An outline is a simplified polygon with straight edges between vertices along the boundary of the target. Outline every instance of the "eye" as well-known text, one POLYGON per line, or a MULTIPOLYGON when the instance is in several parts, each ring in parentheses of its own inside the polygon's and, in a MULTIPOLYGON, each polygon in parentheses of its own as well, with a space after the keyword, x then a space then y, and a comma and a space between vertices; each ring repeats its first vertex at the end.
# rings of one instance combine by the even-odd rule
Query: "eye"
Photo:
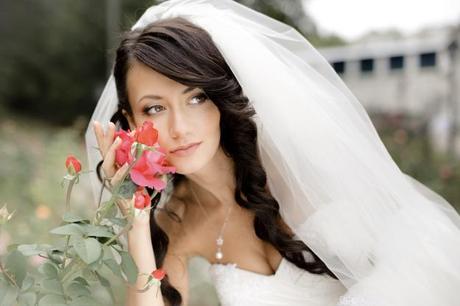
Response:
POLYGON ((192 100, 196 98, 200 98, 197 100, 201 101, 197 103, 191 103, 194 104, 200 104, 204 102, 205 100, 206 102, 207 96, 204 92, 200 92, 200 93, 192 97, 192 100))
MULTIPOLYGON (((147 115, 151 115, 156 114, 160 112, 164 109, 164 106, 160 105, 154 105, 152 106, 147 106, 143 109, 143 113, 147 115)), ((193 103, 194 102, 190 103, 193 105, 197 104, 201 104, 205 102, 206 101, 208 97, 207 96, 204 92, 200 92, 200 93, 194 96, 193 96, 191 100, 195 99, 199 102, 193 103)))
POLYGON ((148 115, 155 114, 161 111, 164 107, 161 105, 152 105, 154 106, 149 106, 144 108, 143 112, 148 115))

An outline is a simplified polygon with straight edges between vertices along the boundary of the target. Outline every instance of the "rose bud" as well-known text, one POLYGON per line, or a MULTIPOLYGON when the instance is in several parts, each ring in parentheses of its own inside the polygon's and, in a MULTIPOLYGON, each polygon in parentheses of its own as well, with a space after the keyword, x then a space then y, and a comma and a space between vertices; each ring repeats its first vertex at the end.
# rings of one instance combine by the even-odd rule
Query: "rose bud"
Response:
POLYGON ((67 169, 70 174, 74 175, 80 172, 81 170, 81 164, 79 160, 75 157, 72 155, 68 155, 67 160, 66 158, 65 164, 67 169))

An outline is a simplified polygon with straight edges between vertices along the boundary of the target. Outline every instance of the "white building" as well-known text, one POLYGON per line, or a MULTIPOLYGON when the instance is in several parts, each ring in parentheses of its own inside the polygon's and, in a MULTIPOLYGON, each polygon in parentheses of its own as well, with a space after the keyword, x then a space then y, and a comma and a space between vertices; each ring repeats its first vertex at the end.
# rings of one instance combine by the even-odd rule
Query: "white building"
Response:
POLYGON ((347 85, 369 112, 404 113, 421 116, 429 122, 430 132, 436 147, 443 151, 448 149, 455 150, 460 157, 460 133, 450 132, 456 122, 460 122, 460 99, 458 87, 460 83, 460 53, 458 48, 460 40, 460 30, 456 28, 443 28, 421 35, 398 40, 374 41, 343 46, 319 49, 320 53, 328 60, 347 85))

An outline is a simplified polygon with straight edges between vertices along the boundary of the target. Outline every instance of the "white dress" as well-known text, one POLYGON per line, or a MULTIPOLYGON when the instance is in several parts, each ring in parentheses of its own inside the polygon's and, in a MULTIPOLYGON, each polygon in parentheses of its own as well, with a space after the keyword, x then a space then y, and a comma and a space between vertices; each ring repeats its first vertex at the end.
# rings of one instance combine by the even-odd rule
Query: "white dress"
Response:
POLYGON ((239 268, 236 263, 230 263, 224 264, 216 263, 209 266, 210 277, 213 283, 222 306, 260 306, 264 305, 293 306, 332 306, 337 304, 340 298, 347 290, 340 282, 325 274, 313 274, 296 266, 283 257, 277 270, 274 275, 265 275, 239 268))

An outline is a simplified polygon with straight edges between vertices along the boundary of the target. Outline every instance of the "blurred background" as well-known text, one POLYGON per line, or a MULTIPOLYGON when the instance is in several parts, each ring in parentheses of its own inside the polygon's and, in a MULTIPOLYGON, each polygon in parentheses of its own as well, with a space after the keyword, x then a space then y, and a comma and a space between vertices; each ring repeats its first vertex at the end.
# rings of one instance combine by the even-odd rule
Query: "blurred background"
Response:
MULTIPOLYGON (((75 154, 85 165, 84 135, 90 117, 108 76, 121 31, 129 29, 148 7, 163 1, 129 0, 1 0, 0 8, 0 207, 7 203, 10 210, 16 210, 15 217, 0 231, 0 256, 6 252, 7 245, 13 243, 45 243, 55 238, 48 234, 49 230, 59 224, 64 208, 65 195, 59 184, 65 171, 64 162, 67 154, 75 154)), ((367 110, 389 152, 402 171, 414 177, 441 195, 460 212, 460 49, 460 2, 452 0, 397 1, 333 0, 240 0, 239 2, 293 26, 311 42, 329 62, 367 110)), ((217 300, 211 284, 207 281, 206 264, 190 265, 192 272, 192 305, 217 305, 217 300)), ((91 191, 85 179, 78 186, 82 192, 73 192, 73 208, 90 215, 91 191)), ((124 293, 124 286, 115 280, 113 284, 121 306, 124 293)), ((39 258, 31 257, 30 266, 39 264, 39 258)))

